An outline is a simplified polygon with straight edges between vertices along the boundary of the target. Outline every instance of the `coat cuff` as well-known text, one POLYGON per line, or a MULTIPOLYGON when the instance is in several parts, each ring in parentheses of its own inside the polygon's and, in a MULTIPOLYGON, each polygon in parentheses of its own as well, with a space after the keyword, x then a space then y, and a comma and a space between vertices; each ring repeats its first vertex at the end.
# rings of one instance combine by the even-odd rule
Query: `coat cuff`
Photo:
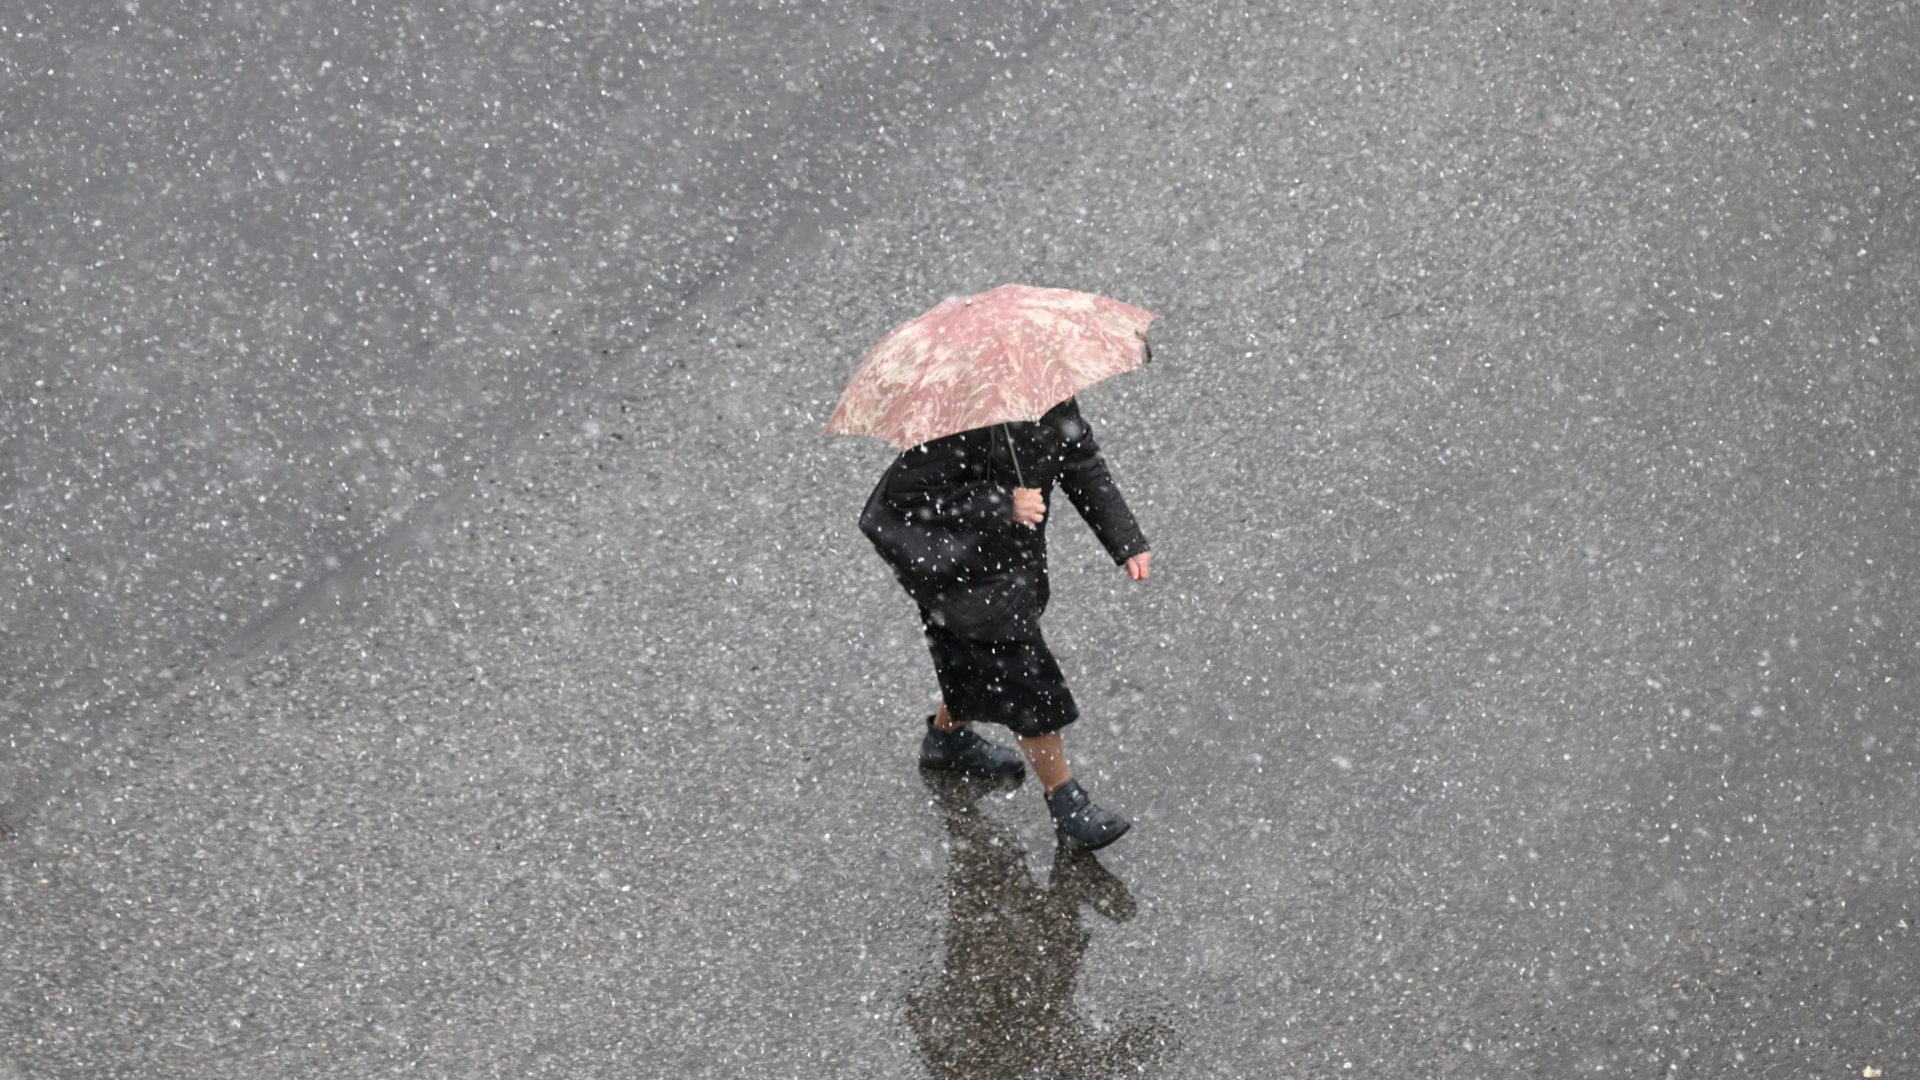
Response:
POLYGON ((1150 551, 1150 546, 1145 536, 1137 533, 1129 541, 1110 549, 1110 554, 1116 566, 1123 565, 1132 557, 1150 551))

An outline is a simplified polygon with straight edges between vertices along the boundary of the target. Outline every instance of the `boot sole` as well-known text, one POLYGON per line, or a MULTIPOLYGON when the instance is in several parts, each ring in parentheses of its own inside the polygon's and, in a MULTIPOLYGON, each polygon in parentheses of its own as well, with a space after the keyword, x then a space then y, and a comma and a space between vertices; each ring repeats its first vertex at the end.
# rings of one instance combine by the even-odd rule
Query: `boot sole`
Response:
POLYGON ((1003 769, 985 769, 971 768, 963 765, 932 762, 922 760, 918 762, 920 768, 933 771, 994 778, 1007 778, 1024 776, 1027 767, 1022 763, 1017 763, 1011 767, 1003 769))

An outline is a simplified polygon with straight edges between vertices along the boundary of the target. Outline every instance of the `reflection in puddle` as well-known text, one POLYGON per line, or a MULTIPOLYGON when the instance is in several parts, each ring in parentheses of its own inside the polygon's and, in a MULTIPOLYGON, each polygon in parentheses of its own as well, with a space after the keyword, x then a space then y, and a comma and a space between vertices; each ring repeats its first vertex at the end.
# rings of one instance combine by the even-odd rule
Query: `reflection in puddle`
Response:
POLYGON ((925 778, 944 817, 950 850, 946 882, 949 906, 944 961, 939 971, 908 996, 907 1019, 917 1036, 924 1061, 934 1076, 985 1080, 1003 1077, 1084 1078, 1153 1076, 1171 1042, 1171 1026, 1159 1018, 1128 1015, 1115 1029, 1103 1032, 1074 1012, 1072 997, 1081 959, 1092 933, 1082 924, 1088 909, 1116 922, 1132 918, 1136 907, 1124 884, 1104 869, 1092 855, 1057 852, 1046 887, 1035 884, 1018 837, 1010 829, 979 816, 975 805, 987 785, 930 774, 925 778))

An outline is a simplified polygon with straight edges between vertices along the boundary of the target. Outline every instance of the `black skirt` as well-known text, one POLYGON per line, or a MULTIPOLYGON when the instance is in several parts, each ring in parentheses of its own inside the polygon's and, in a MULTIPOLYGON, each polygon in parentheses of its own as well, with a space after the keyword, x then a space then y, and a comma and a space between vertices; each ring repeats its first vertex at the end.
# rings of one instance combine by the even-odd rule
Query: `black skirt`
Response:
POLYGON ((1056 661, 1041 637, 1010 641, 985 641, 963 637, 931 623, 923 610, 922 620, 942 695, 951 714, 960 721, 1000 723, 1020 736, 1035 737, 1059 730, 1078 719, 1077 707, 1056 661))

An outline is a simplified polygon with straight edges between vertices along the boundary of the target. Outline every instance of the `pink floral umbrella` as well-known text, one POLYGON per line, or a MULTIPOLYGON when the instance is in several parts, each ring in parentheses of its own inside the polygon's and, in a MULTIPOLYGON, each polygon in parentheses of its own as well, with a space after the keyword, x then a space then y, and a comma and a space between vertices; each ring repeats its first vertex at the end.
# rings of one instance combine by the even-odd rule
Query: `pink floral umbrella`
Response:
POLYGON ((1111 375, 1139 368, 1151 356, 1144 334, 1157 315, 1115 300, 1083 292, 1009 284, 969 297, 954 297, 889 332, 870 351, 850 379, 825 431, 875 436, 904 449, 956 432, 1012 421, 1036 421, 1053 406, 1111 375))

